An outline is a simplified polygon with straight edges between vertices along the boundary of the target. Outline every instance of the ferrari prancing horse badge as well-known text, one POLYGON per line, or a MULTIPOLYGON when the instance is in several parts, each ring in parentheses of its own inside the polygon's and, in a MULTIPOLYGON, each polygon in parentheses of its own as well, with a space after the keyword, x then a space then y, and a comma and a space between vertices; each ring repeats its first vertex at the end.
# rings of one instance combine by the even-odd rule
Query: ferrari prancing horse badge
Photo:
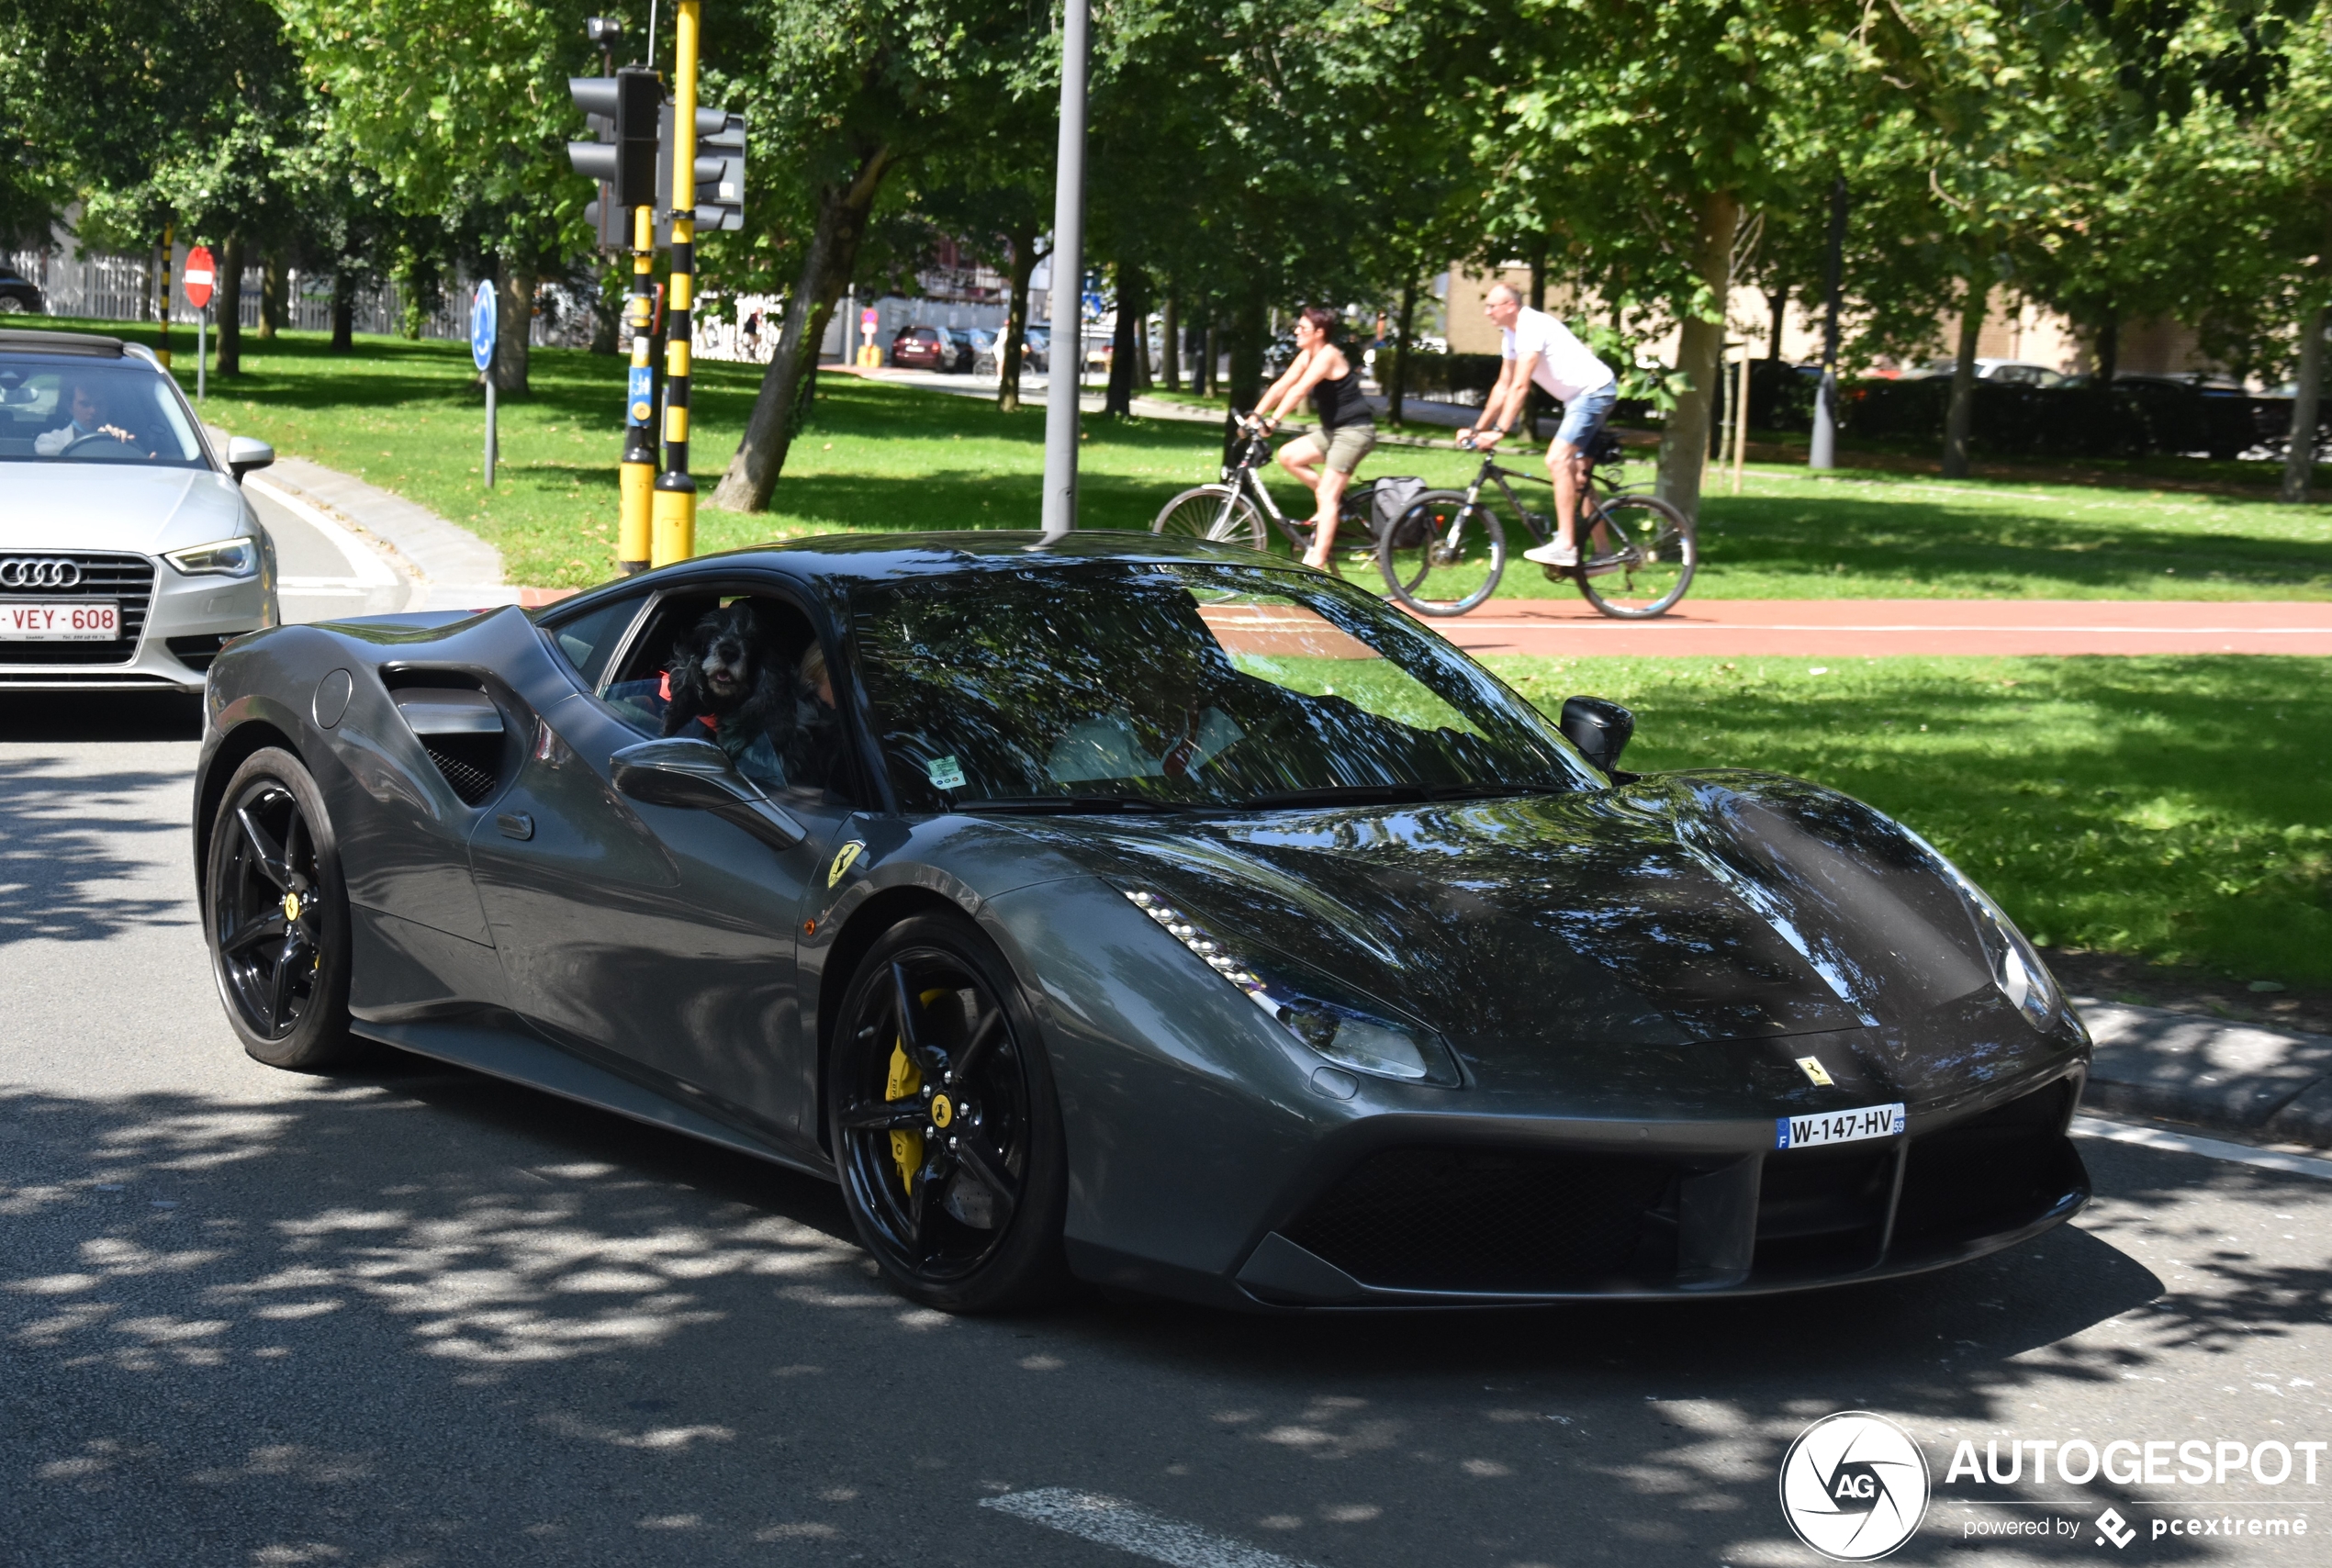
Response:
POLYGON ((853 840, 841 846, 832 862, 827 879, 827 886, 830 890, 835 886, 866 848, 863 841, 853 840))

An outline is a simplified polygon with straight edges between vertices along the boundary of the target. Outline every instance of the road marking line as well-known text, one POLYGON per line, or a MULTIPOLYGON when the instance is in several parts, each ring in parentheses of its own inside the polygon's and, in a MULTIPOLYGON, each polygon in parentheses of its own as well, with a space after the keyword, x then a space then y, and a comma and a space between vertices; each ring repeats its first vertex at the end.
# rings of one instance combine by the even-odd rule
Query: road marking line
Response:
POLYGON ((2133 1126, 2078 1115, 2069 1127, 2073 1135, 2181 1152, 2332 1182, 2332 1159, 2282 1153, 2151 1127, 2133 1126))
POLYGON ((355 574, 354 580, 366 586, 387 587, 399 586, 401 578, 378 554, 330 515, 306 498, 266 480, 263 476, 254 474, 245 476, 244 484, 260 491, 324 535, 350 563, 355 574))
POLYGON ((981 1499, 981 1506, 1177 1568, 1310 1568, 1307 1564, 1148 1511, 1116 1498, 1062 1488, 1045 1488, 981 1499))

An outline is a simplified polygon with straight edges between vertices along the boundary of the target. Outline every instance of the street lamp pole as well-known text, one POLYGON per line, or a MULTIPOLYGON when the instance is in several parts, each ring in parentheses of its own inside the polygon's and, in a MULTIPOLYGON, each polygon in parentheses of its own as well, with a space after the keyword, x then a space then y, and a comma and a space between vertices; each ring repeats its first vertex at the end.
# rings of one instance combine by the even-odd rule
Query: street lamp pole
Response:
POLYGON ((1082 380, 1082 199, 1086 130, 1089 0, 1063 0, 1061 90, 1050 292, 1051 351, 1048 380, 1045 467, 1041 515, 1044 543, 1057 543, 1075 528, 1079 395, 1082 380), (1063 378, 1060 360, 1065 346, 1073 356, 1080 374, 1063 378))
POLYGON ((1831 199, 1826 279, 1826 308, 1822 379, 1819 383, 1810 451, 1810 466, 1817 471, 1835 468, 1836 362, 1839 354, 1843 249, 1847 214, 1847 187, 1842 173, 1834 181, 1831 199))

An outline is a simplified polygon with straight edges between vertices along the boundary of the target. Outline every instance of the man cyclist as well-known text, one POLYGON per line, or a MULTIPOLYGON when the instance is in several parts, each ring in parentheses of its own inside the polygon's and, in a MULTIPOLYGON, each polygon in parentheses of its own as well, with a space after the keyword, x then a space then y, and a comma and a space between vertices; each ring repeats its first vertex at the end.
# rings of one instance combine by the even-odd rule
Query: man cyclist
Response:
POLYGON ((1586 481, 1588 458, 1616 400, 1616 374, 1552 315, 1523 306, 1517 290, 1500 282, 1486 294, 1483 313, 1501 329, 1504 365, 1475 427, 1461 432, 1459 440, 1486 453, 1520 420, 1529 388, 1533 381, 1564 404, 1564 417, 1545 457, 1554 494, 1556 535, 1552 543, 1522 552, 1523 558, 1550 567, 1575 566, 1579 561, 1575 524, 1578 498, 1586 481))

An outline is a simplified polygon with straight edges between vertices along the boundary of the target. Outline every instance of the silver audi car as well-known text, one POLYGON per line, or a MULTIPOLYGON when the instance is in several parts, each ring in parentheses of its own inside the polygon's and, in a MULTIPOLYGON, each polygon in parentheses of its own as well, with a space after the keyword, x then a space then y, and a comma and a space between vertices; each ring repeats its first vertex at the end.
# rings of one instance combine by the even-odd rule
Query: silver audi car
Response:
POLYGON ((235 437, 220 454, 172 377, 147 349, 108 336, 0 330, 0 689, 202 689, 208 665, 230 640, 279 622, 273 546, 240 487, 242 475, 275 460, 267 443, 235 437))

